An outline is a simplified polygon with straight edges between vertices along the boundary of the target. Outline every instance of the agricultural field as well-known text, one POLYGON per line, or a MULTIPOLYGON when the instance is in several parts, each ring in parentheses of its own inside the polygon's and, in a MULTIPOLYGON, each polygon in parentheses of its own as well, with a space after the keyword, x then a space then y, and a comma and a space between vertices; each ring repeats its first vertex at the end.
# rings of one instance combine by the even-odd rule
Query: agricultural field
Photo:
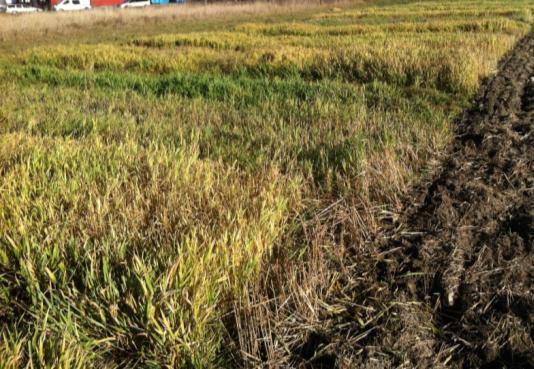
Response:
POLYGON ((408 188, 430 172, 453 138, 453 123, 469 105, 482 80, 495 72, 498 60, 533 28, 534 4, 529 0, 455 1, 378 1, 260 7, 231 5, 205 15, 185 6, 183 15, 141 18, 135 9, 131 20, 116 20, 114 13, 101 13, 117 26, 114 34, 90 11, 88 24, 79 16, 72 38, 64 14, 33 14, 12 18, 24 23, 46 16, 49 25, 56 19, 66 22, 41 34, 30 26, 23 33, 0 25, 0 317, 0 368, 175 368, 294 367, 307 359, 301 345, 324 314, 337 312, 350 271, 342 262, 379 227, 379 220, 399 205, 408 188))

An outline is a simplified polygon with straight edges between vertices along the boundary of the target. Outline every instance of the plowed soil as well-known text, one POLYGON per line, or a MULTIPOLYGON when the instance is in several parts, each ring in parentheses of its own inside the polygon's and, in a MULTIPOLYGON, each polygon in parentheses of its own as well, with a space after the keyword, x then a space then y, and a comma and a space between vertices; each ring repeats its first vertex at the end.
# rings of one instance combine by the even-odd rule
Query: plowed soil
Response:
POLYGON ((413 205, 408 207, 393 240, 387 243, 385 248, 398 250, 384 269, 394 282, 394 293, 399 299, 400 333, 390 345, 398 347, 410 364, 420 367, 430 367, 439 363, 455 367, 532 367, 534 363, 533 325, 534 321, 534 254, 532 249, 534 220, 534 35, 530 34, 501 62, 498 73, 482 87, 474 104, 457 126, 457 137, 439 175, 428 185, 416 191, 413 205))
POLYGON ((484 82, 470 110, 466 111, 456 126, 456 137, 446 158, 433 178, 412 191, 400 216, 371 241, 377 252, 355 259, 354 295, 358 297, 344 321, 354 321, 354 315, 361 316, 362 306, 372 311, 372 323, 360 322, 359 327, 336 333, 338 339, 320 338, 327 346, 337 340, 337 354, 316 355, 310 363, 312 367, 360 367, 449 368, 523 368, 534 367, 533 325, 534 321, 534 254, 532 249, 534 220, 534 35, 530 33, 502 60, 495 76, 484 82), (346 360, 346 352, 354 352, 355 347, 359 349, 357 359, 346 360))

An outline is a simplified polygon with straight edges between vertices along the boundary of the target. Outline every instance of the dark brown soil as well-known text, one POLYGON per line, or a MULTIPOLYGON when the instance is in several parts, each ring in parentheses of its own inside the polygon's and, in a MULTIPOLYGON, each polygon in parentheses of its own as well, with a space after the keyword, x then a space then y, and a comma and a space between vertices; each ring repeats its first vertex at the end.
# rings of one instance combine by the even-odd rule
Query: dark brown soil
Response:
POLYGON ((457 136, 450 155, 438 176, 425 188, 416 193, 416 203, 409 206, 394 239, 386 245, 387 249, 400 247, 386 267, 387 273, 395 282, 395 294, 400 297, 400 302, 418 301, 418 305, 399 306, 399 315, 412 314, 418 317, 404 317, 400 328, 404 330, 393 342, 412 364, 423 367, 446 362, 455 367, 525 367, 534 365, 534 347, 532 336, 534 317, 533 277, 534 257, 532 246, 534 226, 534 39, 532 34, 522 40, 502 62, 496 76, 483 85, 472 109, 465 113, 457 128, 457 136), (408 273, 421 273, 421 277, 398 278, 408 273))
POLYGON ((322 334, 320 342, 313 338, 302 347, 302 355, 312 358, 305 366, 317 367, 490 368, 534 368, 533 324, 534 320, 534 254, 532 250, 534 235, 534 33, 519 41, 513 51, 502 60, 497 74, 483 83, 471 109, 458 122, 456 139, 452 144, 449 155, 434 178, 414 190, 399 218, 388 227, 370 243, 375 251, 354 257, 354 277, 350 283, 354 304, 337 321, 337 331, 322 334), (317 348, 331 346, 325 355, 317 355, 317 348))

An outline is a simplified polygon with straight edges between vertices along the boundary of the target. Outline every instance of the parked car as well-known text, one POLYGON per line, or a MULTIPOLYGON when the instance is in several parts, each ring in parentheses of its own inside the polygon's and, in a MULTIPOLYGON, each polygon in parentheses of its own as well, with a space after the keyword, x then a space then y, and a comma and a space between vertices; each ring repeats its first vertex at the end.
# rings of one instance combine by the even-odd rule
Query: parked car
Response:
POLYGON ((21 4, 6 4, 4 12, 10 14, 29 13, 36 12, 40 12, 43 10, 42 9, 34 7, 21 4))
POLYGON ((151 5, 150 0, 127 0, 122 4, 121 3, 120 8, 135 8, 146 7, 151 5))
POLYGON ((82 10, 95 8, 102 7, 116 7, 121 5, 125 0, 72 0, 68 1, 62 0, 48 0, 50 3, 53 10, 82 10))
POLYGON ((56 11, 71 11, 86 10, 91 9, 91 5, 90 0, 63 0, 52 8, 56 11))

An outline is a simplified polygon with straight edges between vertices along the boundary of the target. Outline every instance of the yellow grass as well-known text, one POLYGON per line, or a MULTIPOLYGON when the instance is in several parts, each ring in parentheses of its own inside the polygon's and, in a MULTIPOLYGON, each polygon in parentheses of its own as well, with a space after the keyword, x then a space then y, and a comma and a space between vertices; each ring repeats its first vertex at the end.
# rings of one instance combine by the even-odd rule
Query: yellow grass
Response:
POLYGON ((182 31, 187 31, 193 21, 204 22, 210 19, 215 19, 219 22, 236 17, 242 18, 266 15, 285 15, 327 7, 318 0, 290 0, 281 2, 219 2, 206 6, 201 3, 163 6, 153 6, 142 9, 94 9, 90 11, 76 12, 52 12, 23 14, 16 16, 0 14, 0 40, 7 40, 19 38, 52 36, 57 33, 70 34, 76 34, 87 32, 98 32, 98 28, 106 27, 113 33, 120 33, 122 29, 132 26, 137 30, 147 26, 156 30, 160 26, 169 23, 179 24, 183 22, 188 22, 182 27, 176 27, 182 31))

